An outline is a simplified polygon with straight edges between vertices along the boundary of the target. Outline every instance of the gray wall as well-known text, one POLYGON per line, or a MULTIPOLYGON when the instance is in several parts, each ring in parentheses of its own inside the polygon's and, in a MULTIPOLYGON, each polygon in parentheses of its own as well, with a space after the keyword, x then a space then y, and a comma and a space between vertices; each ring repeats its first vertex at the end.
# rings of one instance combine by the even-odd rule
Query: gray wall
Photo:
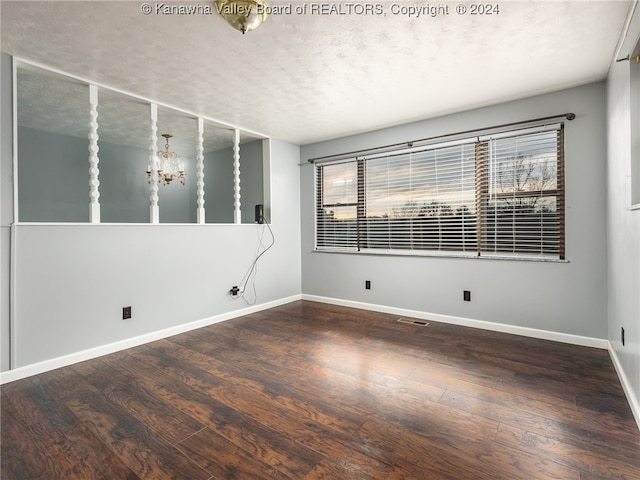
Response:
POLYGON ((8 370, 10 366, 10 252, 11 227, 13 220, 13 139, 12 110, 12 61, 10 56, 3 53, 0 56, 0 267, 0 371, 8 370))
MULTIPOLYGON (((631 210, 632 198, 632 162, 636 162, 636 166, 640 168, 640 158, 631 156, 631 145, 640 143, 640 130, 631 128, 631 100, 629 62, 614 62, 611 66, 607 85, 608 101, 608 119, 607 218, 608 246, 607 251, 608 267, 607 271, 608 285, 608 337, 615 352, 637 402, 640 397, 640 209, 631 210), (624 326, 626 340, 624 347, 621 342, 621 330, 624 326)), ((621 53, 620 57, 629 54, 640 34, 640 11, 637 11, 626 47, 621 53)), ((635 411, 640 424, 640 411, 635 411)))
MULTIPOLYGON (((230 287, 239 283, 253 259, 264 225, 20 225, 16 226, 15 339, 16 366, 23 366, 240 309, 247 306, 242 300, 232 300, 227 293, 230 287), (121 308, 131 305, 134 317, 128 321, 121 320, 121 308)), ((276 239, 274 247, 261 258, 256 280, 257 304, 300 294, 300 264, 298 147, 275 140, 271 140, 272 226, 276 239)))
POLYGON ((606 313, 605 158, 605 89, 604 82, 425 121, 306 146, 301 151, 302 291, 306 294, 493 322, 603 339, 607 336, 606 313), (565 124, 566 156, 566 248, 568 263, 553 263, 499 260, 322 253, 314 251, 314 198, 313 167, 305 161, 310 158, 518 121, 559 114, 572 111, 578 118, 565 124), (472 290, 472 302, 463 302, 462 290, 472 290), (372 280, 372 290, 364 290, 365 280, 372 280))

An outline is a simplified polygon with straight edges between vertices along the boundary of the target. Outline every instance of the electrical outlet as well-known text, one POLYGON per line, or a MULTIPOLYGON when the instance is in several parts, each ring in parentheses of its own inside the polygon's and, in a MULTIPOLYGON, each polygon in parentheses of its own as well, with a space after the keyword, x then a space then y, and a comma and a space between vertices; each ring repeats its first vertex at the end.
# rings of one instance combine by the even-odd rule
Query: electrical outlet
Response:
POLYGON ((240 292, 241 294, 241 289, 237 286, 233 286, 230 290, 229 293, 233 296, 237 296, 240 292))
POLYGON ((371 289, 371 282, 370 280, 366 280, 365 283, 365 289, 371 289))
POLYGON ((625 346, 625 331, 624 327, 621 327, 621 340, 622 346, 625 346))
POLYGON ((132 307, 130 306, 126 306, 128 307, 123 307, 122 312, 122 318, 123 320, 130 319, 132 316, 132 307))
POLYGON ((469 302, 471 301, 471 292, 467 290, 464 290, 463 293, 463 300, 469 302))

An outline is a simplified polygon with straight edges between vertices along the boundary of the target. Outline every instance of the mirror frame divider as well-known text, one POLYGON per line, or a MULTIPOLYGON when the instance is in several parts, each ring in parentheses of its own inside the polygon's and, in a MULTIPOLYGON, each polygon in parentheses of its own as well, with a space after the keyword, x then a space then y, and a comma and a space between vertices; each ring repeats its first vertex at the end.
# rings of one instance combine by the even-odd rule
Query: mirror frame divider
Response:
POLYGON ((98 119, 98 89, 94 84, 89 84, 89 116, 90 116, 88 137, 89 143, 89 160, 89 196, 90 200, 89 211, 89 219, 90 223, 100 223, 100 206, 99 199, 100 195, 99 188, 99 166, 98 143, 99 136, 98 131, 99 126, 98 119))
POLYGON ((159 224, 159 194, 158 183, 156 179, 158 175, 157 144, 157 104, 151 102, 150 107, 150 120, 149 151, 149 162, 151 174, 149 185, 150 185, 150 223, 155 224, 159 224))
POLYGON ((204 197, 205 193, 204 188, 205 183, 204 180, 204 121, 202 117, 198 117, 198 131, 196 153, 196 185, 197 189, 196 212, 196 223, 201 224, 205 224, 205 201, 204 197))

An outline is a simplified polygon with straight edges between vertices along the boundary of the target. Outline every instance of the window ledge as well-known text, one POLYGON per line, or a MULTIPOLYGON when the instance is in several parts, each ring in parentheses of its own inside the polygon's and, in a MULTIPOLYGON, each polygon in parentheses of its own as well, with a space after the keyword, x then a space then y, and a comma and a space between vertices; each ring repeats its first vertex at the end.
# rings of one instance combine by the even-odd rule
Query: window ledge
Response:
POLYGON ((640 211, 640 203, 632 205, 629 208, 630 211, 640 211))
POLYGON ((413 251, 404 252, 376 251, 368 250, 364 251, 348 250, 346 249, 342 250, 338 249, 334 250, 326 249, 314 249, 312 253, 348 254, 357 255, 391 256, 394 257, 419 257, 434 258, 457 259, 494 260, 545 263, 569 263, 571 261, 564 259, 528 257, 522 256, 496 255, 489 255, 479 256, 476 254, 470 254, 450 252, 445 253, 429 252, 420 253, 413 251))

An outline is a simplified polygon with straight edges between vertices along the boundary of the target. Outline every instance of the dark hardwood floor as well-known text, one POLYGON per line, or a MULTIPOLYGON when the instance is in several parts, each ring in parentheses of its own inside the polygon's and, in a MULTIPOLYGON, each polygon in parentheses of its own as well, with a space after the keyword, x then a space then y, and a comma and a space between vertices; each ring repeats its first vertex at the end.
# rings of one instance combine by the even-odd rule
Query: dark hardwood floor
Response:
POLYGON ((396 316, 300 301, 5 385, 2 389, 1 458, 0 476, 3 480, 66 479, 284 479, 295 480, 402 479, 499 480, 570 479, 575 480, 640 479, 640 434, 606 351, 436 323, 420 327, 398 322, 396 316))

